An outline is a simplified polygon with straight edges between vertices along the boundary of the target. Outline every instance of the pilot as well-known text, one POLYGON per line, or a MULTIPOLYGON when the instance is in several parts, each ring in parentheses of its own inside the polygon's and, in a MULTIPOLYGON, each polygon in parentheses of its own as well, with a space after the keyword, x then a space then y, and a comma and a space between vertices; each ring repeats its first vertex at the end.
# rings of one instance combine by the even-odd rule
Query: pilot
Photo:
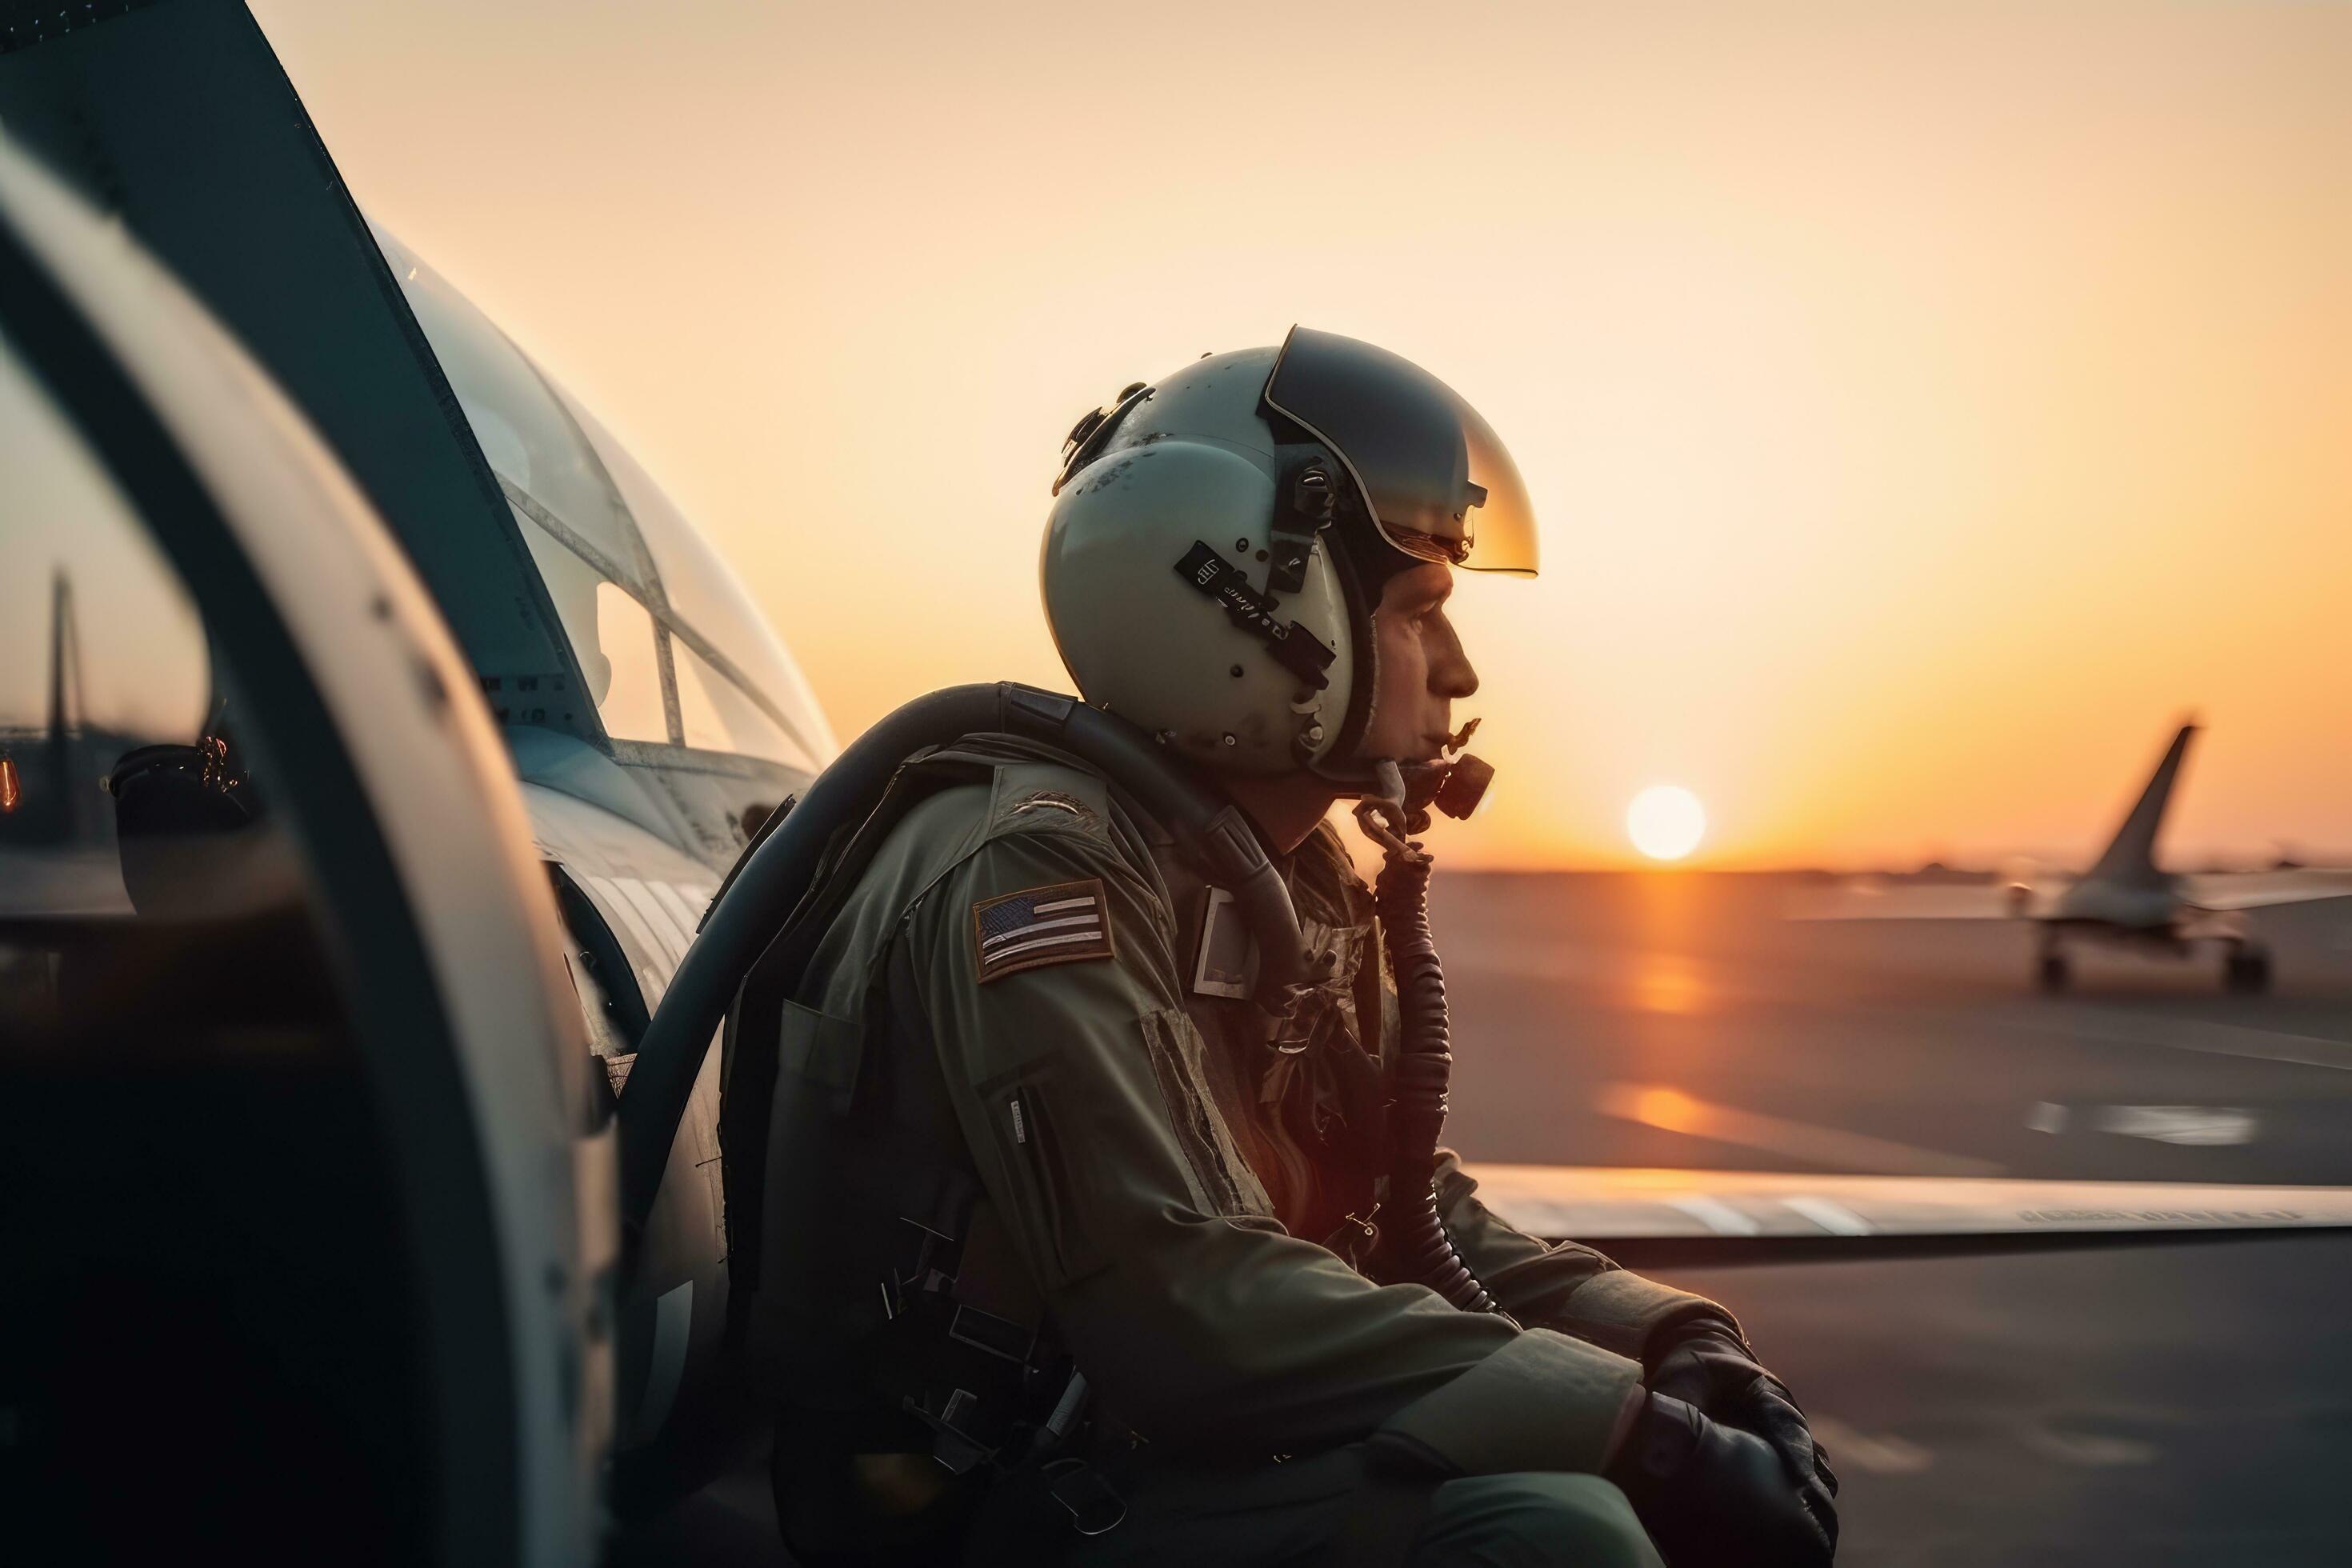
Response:
POLYGON ((1301 329, 1277 348, 1209 356, 1083 420, 1072 437, 1042 552, 1045 611, 1082 696, 1153 733, 1168 765, 1208 781, 1236 804, 1283 873, 1312 963, 1282 1010, 1254 999, 1252 935, 1139 792, 1033 742, 979 733, 911 757, 862 826, 843 836, 780 942, 806 954, 786 995, 745 994, 743 1014, 781 1019, 761 1069, 730 1041, 723 1124, 741 1331, 778 1399, 777 1501, 788 1542, 803 1560, 1603 1564, 1827 1563, 1835 1545, 1834 1480, 1796 1405, 1722 1306, 1626 1272, 1589 1247, 1542 1244, 1490 1214, 1428 1120, 1418 1164, 1401 1062, 1443 993, 1398 932, 1423 931, 1422 813, 1405 781, 1444 779, 1476 676, 1445 606, 1455 569, 1534 570, 1533 519, 1512 462, 1479 416, 1426 371, 1368 344, 1301 329), (1401 876, 1375 900, 1326 814, 1349 798, 1401 876))

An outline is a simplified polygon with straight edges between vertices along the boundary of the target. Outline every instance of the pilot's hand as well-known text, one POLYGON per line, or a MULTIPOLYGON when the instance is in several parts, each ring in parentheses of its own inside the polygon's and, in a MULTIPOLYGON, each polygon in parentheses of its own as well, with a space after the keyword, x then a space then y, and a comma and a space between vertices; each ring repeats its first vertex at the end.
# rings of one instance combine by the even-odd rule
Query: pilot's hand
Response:
POLYGON ((1818 1483, 1804 1489, 1791 1482, 1780 1456, 1763 1437, 1710 1420, 1679 1398, 1650 1392, 1608 1476, 1625 1492, 1642 1522, 1673 1568, 1822 1568, 1833 1559, 1836 1527, 1833 1509, 1818 1483))
POLYGON ((1790 1478, 1822 1520, 1832 1546, 1838 1531, 1832 1500, 1839 1484, 1823 1448, 1814 1440, 1802 1413, 1786 1384, 1760 1365, 1735 1328, 1718 1320, 1705 1319, 1681 1331, 1655 1358, 1645 1384, 1653 1391, 1693 1405, 1710 1419, 1765 1439, 1779 1455, 1790 1478))

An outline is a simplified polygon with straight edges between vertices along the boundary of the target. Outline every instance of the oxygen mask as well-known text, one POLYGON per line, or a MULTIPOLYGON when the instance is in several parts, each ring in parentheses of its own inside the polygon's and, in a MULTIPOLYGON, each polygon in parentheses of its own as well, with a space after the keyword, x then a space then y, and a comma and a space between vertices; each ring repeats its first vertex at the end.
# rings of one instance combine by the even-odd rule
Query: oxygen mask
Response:
POLYGON ((1449 738, 1438 759, 1403 763, 1385 758, 1370 764, 1373 780, 1353 808, 1360 828, 1391 858, 1430 858, 1413 837, 1429 829, 1432 809, 1455 819, 1466 819, 1481 805, 1495 775, 1495 768, 1465 749, 1481 721, 1473 718, 1449 738))

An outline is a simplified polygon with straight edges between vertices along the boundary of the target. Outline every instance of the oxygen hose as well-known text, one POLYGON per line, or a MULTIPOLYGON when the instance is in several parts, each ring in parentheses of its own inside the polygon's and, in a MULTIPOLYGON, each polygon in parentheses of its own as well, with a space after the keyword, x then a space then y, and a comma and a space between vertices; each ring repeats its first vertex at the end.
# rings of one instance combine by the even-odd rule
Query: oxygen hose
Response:
POLYGON ((1404 1276, 1425 1285, 1460 1310, 1495 1312, 1496 1303, 1460 1256, 1439 1212, 1435 1184, 1438 1147, 1448 1109, 1451 1066, 1449 1014, 1441 963, 1435 951, 1426 907, 1433 860, 1414 844, 1402 853, 1391 847, 1375 883, 1375 900, 1400 1006, 1400 1047, 1392 1076, 1391 1200, 1397 1216, 1385 1230, 1392 1261, 1404 1276))

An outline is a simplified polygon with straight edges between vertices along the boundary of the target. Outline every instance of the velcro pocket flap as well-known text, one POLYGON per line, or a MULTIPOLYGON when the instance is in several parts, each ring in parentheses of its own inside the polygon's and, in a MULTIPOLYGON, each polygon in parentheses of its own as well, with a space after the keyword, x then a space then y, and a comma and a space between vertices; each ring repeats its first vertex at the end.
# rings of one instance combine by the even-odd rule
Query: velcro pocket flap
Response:
POLYGON ((845 1106, 855 1088, 864 1047, 865 1031, 859 1020, 838 1017, 786 999, 782 1004, 778 1043, 778 1070, 831 1089, 845 1106))

